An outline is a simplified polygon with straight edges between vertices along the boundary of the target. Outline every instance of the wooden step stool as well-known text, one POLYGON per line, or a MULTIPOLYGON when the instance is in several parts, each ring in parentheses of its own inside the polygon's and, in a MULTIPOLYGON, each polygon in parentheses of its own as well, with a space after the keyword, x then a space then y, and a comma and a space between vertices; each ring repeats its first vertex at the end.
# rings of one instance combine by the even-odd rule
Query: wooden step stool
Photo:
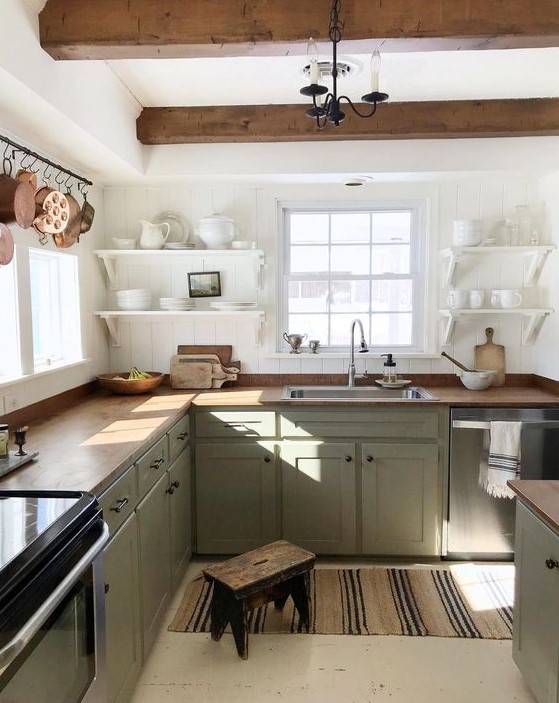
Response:
POLYGON ((213 593, 211 607, 211 635, 213 640, 219 641, 227 624, 230 623, 239 656, 248 659, 248 611, 273 600, 277 609, 282 609, 291 594, 302 623, 308 628, 309 624, 309 600, 307 584, 309 571, 314 568, 315 554, 299 548, 286 541, 280 540, 207 568, 203 572, 206 580, 213 583, 213 593))

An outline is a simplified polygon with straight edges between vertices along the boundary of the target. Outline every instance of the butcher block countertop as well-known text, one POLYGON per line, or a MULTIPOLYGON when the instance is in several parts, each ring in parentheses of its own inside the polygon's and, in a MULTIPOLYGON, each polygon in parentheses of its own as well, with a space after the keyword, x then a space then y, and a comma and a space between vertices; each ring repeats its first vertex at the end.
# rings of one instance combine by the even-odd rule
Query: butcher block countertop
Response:
MULTIPOLYGON (((135 461, 191 407, 195 410, 212 407, 216 408, 311 407, 424 407, 489 405, 496 406, 559 406, 559 397, 535 387, 507 387, 476 392, 456 387, 426 386, 439 400, 433 401, 385 401, 363 400, 347 402, 339 401, 281 400, 282 387, 241 386, 210 391, 174 391, 166 386, 159 386, 152 395, 112 395, 105 391, 98 391, 51 413, 45 410, 45 419, 30 421, 25 450, 39 452, 38 458, 0 479, 0 490, 80 490, 100 494, 135 461)), ((11 437, 10 449, 15 450, 11 437)))
POLYGON ((517 495, 519 499, 543 519, 546 524, 555 531, 559 533, 559 480, 514 480, 507 483, 517 495))

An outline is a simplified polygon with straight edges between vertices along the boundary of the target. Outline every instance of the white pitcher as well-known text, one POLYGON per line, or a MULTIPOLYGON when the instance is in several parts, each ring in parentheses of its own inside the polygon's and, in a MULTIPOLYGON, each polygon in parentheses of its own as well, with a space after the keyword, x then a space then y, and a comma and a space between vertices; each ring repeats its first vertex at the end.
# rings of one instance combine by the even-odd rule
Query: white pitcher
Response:
POLYGON ((140 224, 142 225, 142 230, 140 238, 140 247, 143 249, 162 249, 169 235, 170 229, 169 223, 165 222, 158 224, 153 224, 144 220, 140 220, 140 224), (163 236, 163 230, 166 226, 167 232, 163 236))

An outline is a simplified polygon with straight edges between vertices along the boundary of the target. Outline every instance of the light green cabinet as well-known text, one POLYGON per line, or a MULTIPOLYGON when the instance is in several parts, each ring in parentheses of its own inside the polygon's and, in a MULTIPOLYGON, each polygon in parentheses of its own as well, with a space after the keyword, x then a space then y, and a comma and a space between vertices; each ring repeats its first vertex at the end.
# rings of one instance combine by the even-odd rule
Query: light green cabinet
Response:
POLYGON ((283 538, 317 554, 352 554, 356 552, 355 501, 355 443, 311 442, 284 442, 281 447, 282 489, 282 510, 283 538))
POLYGON ((138 559, 138 546, 136 516, 133 512, 107 546, 104 553, 105 582, 107 697, 108 703, 123 703, 130 698, 141 669, 142 658, 141 645, 140 602, 138 559))
POLYGON ((191 465, 189 452, 183 451, 171 466, 169 470, 169 507, 170 543, 171 590, 174 592, 181 580, 191 555, 192 548, 191 509, 191 465))
POLYGON ((237 554, 260 546, 277 539, 279 535, 276 506, 276 460, 274 442, 240 442, 197 444, 195 449, 196 539, 198 554, 237 554))
POLYGON ((441 499, 440 490, 439 449, 436 444, 364 443, 361 447, 361 485, 362 545, 364 554, 391 555, 435 556, 440 554, 441 499))
POLYGON ((159 479, 137 507, 140 580, 140 588, 142 624, 143 658, 145 660, 155 638, 162 617, 170 601, 170 558, 168 474, 165 472, 159 479))
POLYGON ((558 681, 559 667, 559 536, 549 528, 521 502, 517 502, 515 541, 515 588, 513 657, 538 703, 559 703, 558 681))

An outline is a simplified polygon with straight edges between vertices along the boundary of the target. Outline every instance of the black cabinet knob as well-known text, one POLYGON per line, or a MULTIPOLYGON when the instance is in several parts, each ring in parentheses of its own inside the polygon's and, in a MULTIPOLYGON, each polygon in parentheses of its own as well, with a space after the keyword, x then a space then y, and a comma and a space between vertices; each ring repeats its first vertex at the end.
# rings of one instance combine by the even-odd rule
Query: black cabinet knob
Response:
POLYGON ((549 569, 559 568, 559 561, 554 559, 548 558, 545 562, 546 567, 549 569))
POLYGON ((172 495, 175 491, 175 489, 173 485, 170 486, 170 487, 166 489, 166 493, 170 494, 172 495))
POLYGON ((352 460, 352 456, 348 455, 345 456, 345 461, 347 462, 351 462, 352 460))
POLYGON ((264 460, 266 463, 270 463, 271 462, 271 458, 268 456, 267 455, 264 459, 264 460))
POLYGON ((366 455, 366 461, 369 462, 369 463, 374 461, 374 458, 372 456, 368 455, 367 457, 366 455))

